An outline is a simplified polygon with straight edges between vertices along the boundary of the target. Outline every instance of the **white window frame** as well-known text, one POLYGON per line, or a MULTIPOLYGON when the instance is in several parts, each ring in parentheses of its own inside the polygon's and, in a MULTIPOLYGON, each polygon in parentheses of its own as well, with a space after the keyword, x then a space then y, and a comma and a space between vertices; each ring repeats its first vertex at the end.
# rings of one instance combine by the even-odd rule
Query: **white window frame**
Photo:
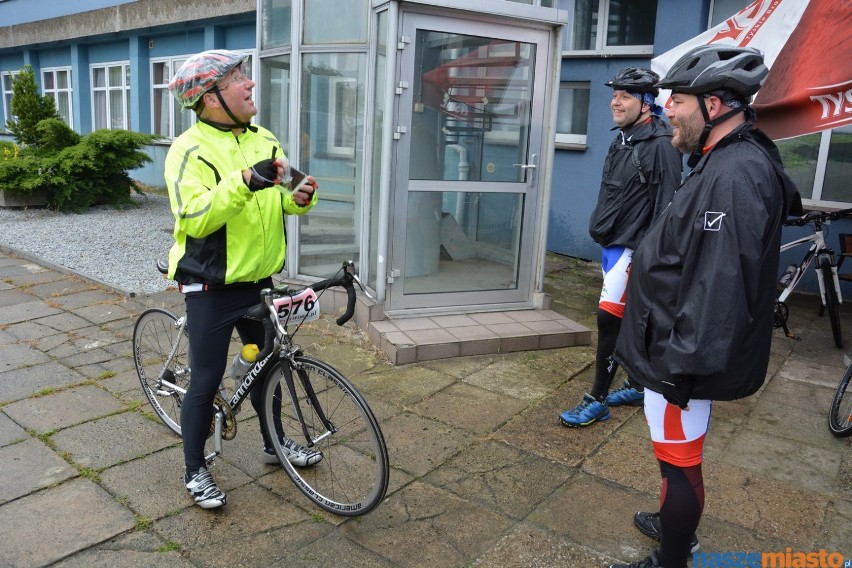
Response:
POLYGON ((111 92, 121 91, 122 109, 122 126, 118 129, 131 130, 128 101, 130 97, 129 71, 130 61, 115 61, 90 65, 91 104, 92 114, 92 129, 107 128, 112 130, 111 117, 111 92), (97 122, 95 98, 97 92, 103 92, 106 97, 105 101, 107 125, 98 127, 97 122), (114 86, 109 84, 110 68, 121 67, 121 85, 114 86), (106 87, 95 87, 95 70, 103 70, 105 74, 106 87))
POLYGON ((357 125, 347 125, 342 122, 347 117, 336 111, 342 105, 347 107, 347 102, 351 105, 352 109, 356 109, 361 102, 357 100, 358 92, 358 83, 357 78, 344 76, 342 77, 331 77, 329 87, 328 120, 328 154, 333 157, 353 158, 355 154, 355 147, 357 139, 357 125), (341 146, 336 143, 338 136, 346 138, 341 146), (348 101, 344 98, 351 96, 354 91, 354 101, 348 101), (351 144, 347 143, 351 134, 351 144))
POLYGON ((558 4, 569 13, 569 24, 565 26, 563 35, 562 56, 567 57, 611 56, 616 55, 653 55, 653 45, 608 46, 606 45, 610 5, 611 0, 599 0, 596 39, 596 44, 593 49, 581 50, 568 50, 573 33, 572 24, 576 6, 576 0, 558 0, 558 4))
POLYGON ((6 128, 6 122, 14 118, 11 112, 11 99, 13 94, 12 87, 12 83, 16 77, 20 74, 20 71, 5 71, 0 74, 0 89, 1 87, 3 92, 4 112, 4 121, 2 126, 3 132, 9 132, 6 128), (5 78, 9 76, 9 86, 10 90, 6 90, 6 83, 5 78))
POLYGON ((62 118, 62 112, 59 107, 60 103, 58 94, 63 92, 68 94, 67 122, 70 129, 74 129, 73 118, 73 112, 74 102, 73 104, 72 69, 70 66, 41 68, 41 89, 43 97, 49 95, 53 97, 55 108, 62 118), (68 88, 58 88, 57 73, 67 71, 68 81, 68 88), (46 86, 45 75, 52 74, 54 87, 49 90, 46 86))
POLYGON ((832 209, 849 207, 852 203, 848 202, 825 200, 822 197, 824 186, 831 140, 834 129, 820 131, 820 141, 817 156, 811 197, 802 199, 804 206, 809 209, 814 208, 818 209, 825 208, 832 209))
MULTIPOLYGON (((150 61, 151 93, 151 132, 163 137, 165 139, 172 139, 176 138, 174 120, 173 119, 177 102, 168 90, 168 84, 179 66, 178 62, 182 62, 189 58, 192 54, 158 58, 152 58, 150 61), (167 132, 163 133, 158 132, 159 128, 156 122, 157 115, 155 106, 158 100, 157 95, 158 90, 163 91, 163 96, 168 103, 168 107, 165 112, 167 113, 168 121, 167 132), (153 77, 155 76, 154 69, 157 64, 165 64, 168 70, 168 74, 166 78, 166 83, 153 83, 153 77)), ((191 113, 190 122, 190 126, 196 123, 195 113, 191 113)))
MULTIPOLYGON (((556 148, 565 149, 585 149, 587 146, 587 134, 562 133, 557 131, 555 139, 556 148)), ((559 91, 564 87, 575 89, 585 89, 591 92, 591 83, 587 81, 562 81, 559 85, 559 91)), ((590 108, 587 108, 587 118, 589 112, 590 108)), ((588 121, 586 127, 588 132, 588 121)), ((588 104, 591 105, 591 99, 588 104)))
MULTIPOLYGON (((161 89, 165 91, 165 95, 168 102, 168 133, 160 134, 166 140, 173 140, 182 133, 175 133, 174 115, 177 102, 174 96, 168 92, 168 82, 164 84, 154 84, 153 79, 150 87, 151 101, 151 133, 157 133, 155 106, 157 90, 161 89)), ((155 58, 150 59, 150 77, 154 78, 154 68, 155 64, 167 63, 169 71, 168 80, 169 82, 179 67, 177 61, 183 62, 194 54, 185 54, 167 57, 155 58)), ((249 56, 248 64, 243 66, 243 73, 252 80, 257 74, 255 67, 259 61, 255 50, 233 50, 249 56)), ((196 113, 188 109, 191 115, 189 125, 194 125, 197 121, 196 113)))

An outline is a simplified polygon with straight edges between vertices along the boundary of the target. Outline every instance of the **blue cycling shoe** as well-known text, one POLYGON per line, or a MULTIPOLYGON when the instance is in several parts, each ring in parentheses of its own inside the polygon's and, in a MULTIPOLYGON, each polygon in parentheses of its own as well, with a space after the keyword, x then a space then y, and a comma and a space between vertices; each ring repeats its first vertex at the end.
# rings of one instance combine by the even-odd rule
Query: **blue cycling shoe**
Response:
POLYGON ((604 421, 610 419, 610 413, 607 405, 598 401, 589 394, 585 394, 582 401, 578 406, 560 413, 560 420, 563 425, 569 427, 580 427, 587 426, 597 421, 604 421))
POLYGON ((644 392, 641 392, 630 386, 628 382, 625 380, 622 387, 612 391, 606 396, 606 404, 609 406, 618 406, 622 405, 639 406, 643 405, 644 397, 644 392))

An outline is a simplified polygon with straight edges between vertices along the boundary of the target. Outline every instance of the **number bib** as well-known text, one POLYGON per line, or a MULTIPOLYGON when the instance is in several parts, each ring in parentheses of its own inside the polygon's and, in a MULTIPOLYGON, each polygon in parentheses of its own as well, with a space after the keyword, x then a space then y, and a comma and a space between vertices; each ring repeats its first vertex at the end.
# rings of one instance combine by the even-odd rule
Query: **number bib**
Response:
POLYGON ((298 294, 293 296, 286 296, 273 300, 273 304, 276 309, 280 319, 288 325, 300 323, 306 321, 312 321, 318 319, 320 314, 320 307, 316 293, 312 289, 308 288, 298 294))

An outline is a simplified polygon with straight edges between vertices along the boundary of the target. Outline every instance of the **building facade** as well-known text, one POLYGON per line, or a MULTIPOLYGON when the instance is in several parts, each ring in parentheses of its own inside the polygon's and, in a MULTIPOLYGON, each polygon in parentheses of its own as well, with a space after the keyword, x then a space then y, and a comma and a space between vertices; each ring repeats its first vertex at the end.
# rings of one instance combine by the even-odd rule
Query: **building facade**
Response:
MULTIPOLYGON (((323 180, 323 203, 308 219, 291 221, 287 269, 291 276, 323 277, 343 256, 360 260, 360 271, 389 310, 452 311, 478 306, 533 307, 541 304, 544 250, 594 260, 600 252, 587 233, 588 220, 596 202, 601 168, 613 134, 606 81, 624 66, 650 67, 651 59, 722 21, 750 3, 746 0, 307 0, 181 0, 166 3, 153 0, 83 0, 73 3, 2 0, 0 6, 0 77, 4 120, 10 118, 11 80, 24 64, 32 65, 43 93, 52 95, 62 118, 80 134, 100 128, 123 128, 160 135, 162 141, 148 148, 155 163, 135 173, 140 182, 162 186, 162 163, 170 141, 195 121, 192 113, 176 106, 166 87, 173 72, 191 53, 214 48, 239 49, 251 57, 244 71, 256 81, 257 120, 278 133, 293 163, 323 180)), ((849 170, 851 132, 839 129, 780 142, 787 166, 811 206, 843 207, 852 201, 852 188, 842 182, 849 170)))

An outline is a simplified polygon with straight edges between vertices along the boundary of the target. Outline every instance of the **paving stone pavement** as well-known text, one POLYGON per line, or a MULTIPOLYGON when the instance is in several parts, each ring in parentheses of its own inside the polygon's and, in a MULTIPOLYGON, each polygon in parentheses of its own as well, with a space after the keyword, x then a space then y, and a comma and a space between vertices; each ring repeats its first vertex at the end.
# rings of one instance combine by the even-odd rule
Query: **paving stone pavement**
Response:
MULTIPOLYGON (((646 556, 655 544, 632 528, 632 513, 658 507, 659 474, 640 409, 615 408, 609 421, 576 431, 559 426, 557 413, 577 403, 592 381, 593 346, 460 358, 393 367, 352 323, 338 330, 328 318, 302 331, 299 341, 309 352, 341 368, 366 396, 381 423, 389 447, 392 472, 387 500, 369 515, 355 519, 337 518, 312 506, 278 468, 260 464, 256 415, 244 411, 237 439, 228 442, 212 471, 230 499, 221 511, 204 511, 192 505, 183 487, 181 441, 152 416, 138 384, 130 349, 134 318, 150 305, 182 309, 182 297, 174 291, 132 299, 87 279, 5 251, 0 258, 0 567, 63 566, 212 567, 216 566, 491 567, 598 567, 646 556)), ((842 351, 832 346, 828 321, 817 317, 814 296, 797 296, 789 319, 801 342, 775 335, 768 379, 762 391, 748 399, 714 405, 704 467, 708 500, 698 534, 704 552, 836 551, 852 559, 852 441, 833 439, 826 426, 826 413, 842 370, 842 351)), ((597 264, 550 256, 547 283, 553 309, 592 329, 601 274, 597 264)), ((852 308, 843 308, 844 327, 852 338, 852 308)))

